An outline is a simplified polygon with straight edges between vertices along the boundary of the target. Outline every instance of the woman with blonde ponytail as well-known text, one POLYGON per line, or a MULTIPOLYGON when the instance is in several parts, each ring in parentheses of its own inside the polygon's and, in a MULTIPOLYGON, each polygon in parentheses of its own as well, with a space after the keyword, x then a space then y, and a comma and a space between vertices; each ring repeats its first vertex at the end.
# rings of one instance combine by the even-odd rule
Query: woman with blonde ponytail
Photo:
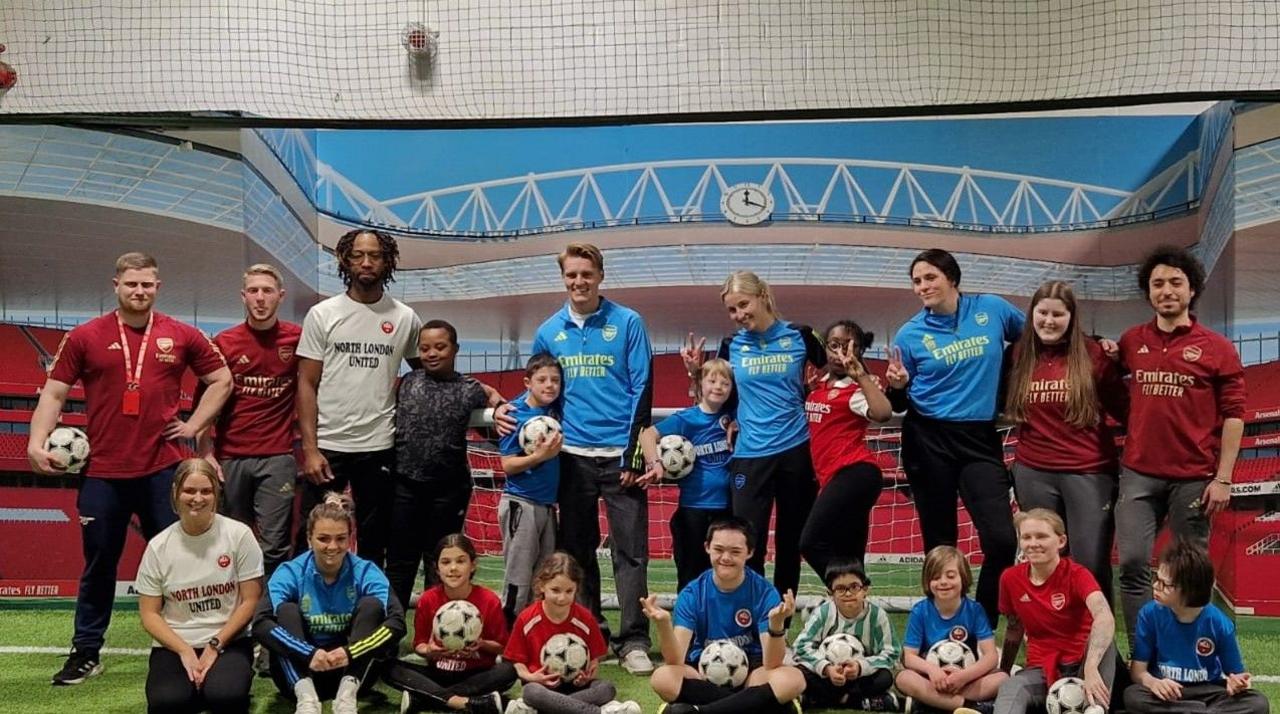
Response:
POLYGON ((280 566, 271 577, 255 618, 254 637, 269 650, 271 675, 282 694, 296 701, 296 714, 320 714, 322 699, 332 698, 334 714, 354 714, 357 710, 357 696, 378 654, 395 654, 396 646, 406 630, 402 606, 391 592, 387 577, 377 565, 348 551, 355 518, 350 498, 330 491, 307 516, 307 539, 310 549, 280 566))
MULTIPOLYGON (((810 434, 805 410, 806 364, 824 367, 828 358, 821 339, 808 327, 782 320, 769 284, 750 271, 737 271, 728 276, 721 291, 722 302, 739 329, 721 342, 717 356, 731 364, 736 390, 728 408, 733 410, 739 429, 729 466, 732 513, 752 523, 756 534, 749 566, 763 574, 767 551, 770 516, 776 503, 774 583, 779 593, 795 592, 800 582, 800 536, 813 506, 818 487, 809 446, 810 434)), ((695 346, 690 334, 690 344, 681 352, 691 379, 698 374, 705 357, 700 345, 695 346)))
POLYGON ((1112 598, 1111 556, 1113 535, 1113 512, 1118 486, 1118 456, 1114 434, 1105 421, 1108 414, 1122 422, 1127 418, 1128 394, 1116 362, 1106 356, 1099 343, 1083 334, 1075 296, 1067 282, 1051 281, 1042 285, 1032 297, 1026 319, 1033 329, 1025 330, 1013 347, 1004 414, 1020 425, 1012 477, 1020 510, 1046 508, 1064 519, 1072 558, 1091 572, 1109 603, 1112 598))

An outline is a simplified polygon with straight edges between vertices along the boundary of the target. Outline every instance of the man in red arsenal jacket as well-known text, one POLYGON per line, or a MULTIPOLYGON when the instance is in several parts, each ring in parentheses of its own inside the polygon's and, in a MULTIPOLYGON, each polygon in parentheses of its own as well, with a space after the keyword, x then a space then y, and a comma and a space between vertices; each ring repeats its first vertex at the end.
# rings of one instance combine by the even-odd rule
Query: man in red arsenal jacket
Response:
POLYGON ((71 387, 79 380, 84 386, 91 454, 76 498, 85 560, 76 601, 73 648, 61 670, 53 678, 53 685, 76 685, 102 672, 99 656, 112 613, 118 563, 124 547, 130 519, 137 514, 144 538, 148 540, 178 519, 169 501, 174 469, 183 456, 178 441, 193 438, 213 421, 232 388, 232 376, 220 354, 202 332, 153 309, 161 283, 155 259, 145 253, 125 253, 116 262, 113 284, 118 302, 117 309, 74 328, 62 340, 32 417, 28 446, 28 459, 34 472, 54 476, 65 472, 64 465, 52 460, 43 443, 55 427, 71 387), (180 419, 180 382, 189 367, 207 387, 187 421, 180 419))
POLYGON ((1180 248, 1160 247, 1147 258, 1139 271, 1139 282, 1156 314, 1154 320, 1128 329, 1119 341, 1120 361, 1130 377, 1130 412, 1115 516, 1120 566, 1120 588, 1126 625, 1132 641, 1139 608, 1152 597, 1149 567, 1154 538, 1166 518, 1175 537, 1187 537, 1207 548, 1210 519, 1229 502, 1231 478, 1242 436, 1245 399, 1243 368, 1231 341, 1199 324, 1190 312, 1204 285, 1204 269, 1194 257, 1180 248))

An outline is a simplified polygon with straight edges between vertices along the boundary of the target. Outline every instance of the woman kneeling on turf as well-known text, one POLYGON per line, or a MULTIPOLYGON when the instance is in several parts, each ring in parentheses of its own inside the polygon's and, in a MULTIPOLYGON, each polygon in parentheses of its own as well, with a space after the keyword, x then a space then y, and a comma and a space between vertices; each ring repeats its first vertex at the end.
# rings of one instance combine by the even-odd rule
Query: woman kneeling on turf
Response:
POLYGON ((501 695, 515 683, 517 676, 514 668, 508 661, 496 662, 505 647, 508 635, 501 602, 494 592, 472 582, 477 566, 477 554, 472 541, 460 532, 444 537, 437 546, 434 560, 440 582, 424 591, 418 602, 415 616, 414 651, 428 663, 422 665, 401 660, 391 664, 384 678, 392 686, 403 691, 402 713, 419 709, 440 709, 465 710, 474 714, 498 714, 501 710, 501 695), (479 639, 460 650, 450 652, 436 637, 434 623, 436 612, 446 604, 455 601, 465 601, 474 606, 480 617, 479 639))
POLYGON ((221 483, 211 465, 203 459, 187 459, 176 468, 170 500, 180 519, 150 540, 138 570, 136 586, 142 626, 154 639, 145 689, 149 713, 196 712, 208 709, 216 714, 249 711, 253 648, 247 629, 262 588, 263 555, 252 531, 246 525, 217 514, 221 498, 221 483))
POLYGON ((1049 687, 1061 677, 1081 677, 1091 710, 1099 714, 1108 707, 1117 656, 1113 643, 1114 621, 1111 608, 1092 574, 1085 567, 1059 554, 1068 543, 1063 520, 1055 511, 1037 507, 1014 516, 1024 561, 1005 570, 1000 579, 1000 611, 1008 619, 1001 661, 1006 672, 1013 666, 1025 632, 1027 644, 1026 666, 1001 686, 995 705, 997 714, 1021 714, 1043 708, 1049 687))
POLYGON ((320 714, 322 698, 332 698, 334 714, 352 714, 357 711, 357 695, 377 653, 393 653, 405 630, 403 609, 392 593, 386 576, 375 564, 347 551, 354 520, 351 502, 339 494, 329 492, 324 502, 312 509, 307 520, 307 535, 311 550, 281 565, 272 575, 255 617, 254 636, 270 652, 271 675, 282 694, 296 700, 296 714, 320 714))
POLYGON ((655 692, 668 704, 663 711, 667 714, 698 712, 709 714, 792 712, 805 686, 804 676, 797 668, 783 664, 786 641, 785 621, 795 612, 793 594, 788 590, 782 599, 765 577, 746 567, 756 541, 751 523, 733 516, 713 523, 707 531, 706 548, 713 566, 689 584, 678 594, 674 615, 658 606, 655 594, 641 601, 645 614, 657 625, 664 664, 650 678, 655 692), (736 690, 710 682, 698 666, 703 651, 710 643, 728 640, 744 651, 749 672, 744 688, 736 690))

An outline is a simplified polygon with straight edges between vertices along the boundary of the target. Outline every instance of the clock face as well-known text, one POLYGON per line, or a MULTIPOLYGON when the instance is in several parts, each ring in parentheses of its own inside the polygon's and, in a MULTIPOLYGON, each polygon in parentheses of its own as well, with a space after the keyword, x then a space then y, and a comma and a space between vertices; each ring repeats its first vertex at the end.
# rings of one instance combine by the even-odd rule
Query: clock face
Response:
POLYGON ((721 198, 721 211, 729 222, 739 225, 756 225, 769 219, 774 209, 774 198, 763 186, 753 183, 740 183, 726 188, 721 198))

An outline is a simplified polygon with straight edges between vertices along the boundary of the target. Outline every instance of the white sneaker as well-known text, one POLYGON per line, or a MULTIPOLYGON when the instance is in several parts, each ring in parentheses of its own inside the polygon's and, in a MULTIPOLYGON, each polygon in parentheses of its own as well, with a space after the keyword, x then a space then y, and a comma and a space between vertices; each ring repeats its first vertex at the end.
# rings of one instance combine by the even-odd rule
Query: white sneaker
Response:
POLYGON ((643 714, 640 705, 634 701, 629 700, 621 702, 617 701, 612 701, 600 707, 601 714, 643 714))
POLYGON ((302 678, 294 686, 294 692, 296 700, 295 714, 322 714, 322 706, 312 680, 308 678, 302 678))
POLYGON ((342 677, 333 701, 332 708, 333 714, 358 714, 358 704, 357 699, 361 681, 350 675, 342 677))
POLYGON ((652 674, 654 670, 654 666, 647 652, 639 649, 633 649, 625 654, 621 659, 620 663, 623 669, 629 673, 635 675, 645 675, 652 674))
POLYGON ((509 701, 504 714, 537 714, 536 710, 523 702, 524 701, 520 698, 509 701))
POLYGON ((412 697, 408 691, 403 691, 399 710, 400 714, 409 714, 413 707, 412 697))

